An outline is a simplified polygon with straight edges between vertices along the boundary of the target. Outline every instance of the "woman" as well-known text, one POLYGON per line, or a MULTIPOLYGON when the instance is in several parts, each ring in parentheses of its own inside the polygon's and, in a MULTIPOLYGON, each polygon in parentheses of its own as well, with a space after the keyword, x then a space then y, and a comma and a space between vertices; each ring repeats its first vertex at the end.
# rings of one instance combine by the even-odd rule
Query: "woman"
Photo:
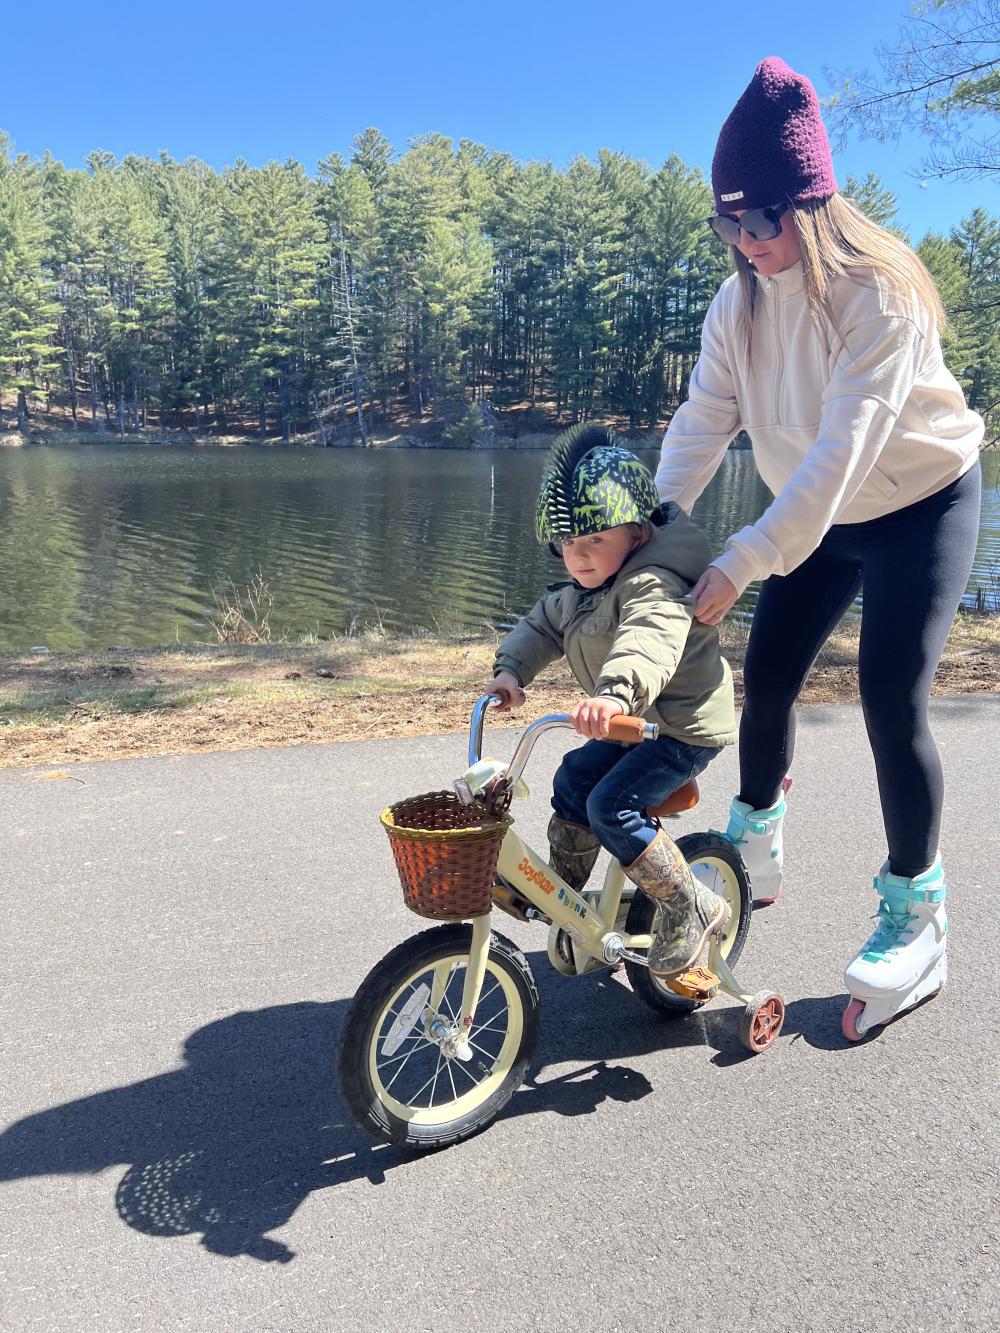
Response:
POLYGON ((844 973, 852 999, 844 1018, 845 1035, 857 1037, 939 989, 946 979, 946 888, 938 847, 943 788, 940 761, 927 724, 930 685, 971 569, 979 525, 981 423, 943 363, 938 332, 945 319, 933 281, 912 251, 838 195, 828 140, 812 85, 776 57, 763 61, 722 129, 713 162, 714 232, 731 246, 735 269, 710 306, 688 396, 668 428, 656 480, 661 496, 690 511, 741 427, 751 435, 756 465, 775 498, 759 520, 733 535, 694 588, 697 620, 717 625, 752 580, 763 580, 747 651, 740 741, 741 789, 732 803, 728 835, 741 845, 758 901, 773 901, 781 889, 781 829, 794 737, 794 703, 819 649, 862 587, 864 591, 859 667, 864 716, 875 759, 889 855, 874 883, 881 898, 877 928, 844 973))

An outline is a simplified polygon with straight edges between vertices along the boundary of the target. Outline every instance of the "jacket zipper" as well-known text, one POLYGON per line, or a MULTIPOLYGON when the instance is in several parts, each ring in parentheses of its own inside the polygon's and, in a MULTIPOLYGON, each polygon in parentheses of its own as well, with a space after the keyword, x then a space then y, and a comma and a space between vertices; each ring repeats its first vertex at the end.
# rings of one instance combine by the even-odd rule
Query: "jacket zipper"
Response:
POLYGON ((781 424, 779 412, 781 382, 783 373, 782 332, 781 322, 782 316, 782 304, 777 286, 773 281, 769 284, 775 307, 774 321, 775 327, 776 370, 775 375, 773 405, 773 424, 777 426, 781 424))

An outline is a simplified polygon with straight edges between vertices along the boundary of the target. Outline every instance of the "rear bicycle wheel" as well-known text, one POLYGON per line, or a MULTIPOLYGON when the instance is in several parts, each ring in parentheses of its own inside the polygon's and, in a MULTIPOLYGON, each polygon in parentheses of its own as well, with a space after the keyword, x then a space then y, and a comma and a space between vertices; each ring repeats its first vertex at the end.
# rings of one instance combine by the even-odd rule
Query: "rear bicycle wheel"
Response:
POLYGON ((472 933, 469 925, 455 924, 433 928, 402 943, 373 968, 351 1002, 338 1054, 338 1071, 345 1100, 358 1123, 377 1138, 422 1149, 453 1144, 478 1132, 493 1120, 520 1086, 535 1048, 539 1019, 539 994, 525 957, 508 938, 492 934, 485 977, 472 1026, 466 1035, 473 1057, 466 1061, 457 1057, 451 1044, 459 1035, 459 1017, 472 933))
MULTIPOLYGON (((685 835, 675 840, 695 878, 729 903, 731 910, 730 921, 721 943, 722 954, 731 968, 737 962, 748 934, 752 912, 752 893, 745 867, 736 847, 720 834, 705 832, 685 835)), ((677 1016, 692 1012, 707 1002, 686 999, 673 991, 641 965, 626 961, 626 971, 630 985, 639 999, 655 1010, 677 1016)), ((655 934, 659 919, 659 905, 642 892, 635 892, 626 921, 626 931, 633 935, 655 934)))

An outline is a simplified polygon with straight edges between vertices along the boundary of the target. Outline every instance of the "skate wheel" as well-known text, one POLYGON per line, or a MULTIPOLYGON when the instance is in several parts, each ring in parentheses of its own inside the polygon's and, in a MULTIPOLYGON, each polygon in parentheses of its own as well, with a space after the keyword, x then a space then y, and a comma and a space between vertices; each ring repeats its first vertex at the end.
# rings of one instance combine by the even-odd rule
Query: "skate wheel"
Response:
POLYGON ((863 1001, 856 999, 852 999, 842 1015, 842 1031, 844 1036, 848 1041, 855 1042, 862 1041, 867 1034, 859 1031, 858 1025, 866 1007, 863 1001))
POLYGON ((747 1049, 754 1053, 759 1053, 767 1049, 775 1040, 781 1031, 786 1007, 781 997, 774 992, 760 992, 752 997, 747 1004, 741 1017, 740 1035, 743 1043, 747 1049))
POLYGON ((752 899, 752 905, 754 909, 772 905, 781 897, 782 890, 780 889, 773 896, 756 898, 752 899))

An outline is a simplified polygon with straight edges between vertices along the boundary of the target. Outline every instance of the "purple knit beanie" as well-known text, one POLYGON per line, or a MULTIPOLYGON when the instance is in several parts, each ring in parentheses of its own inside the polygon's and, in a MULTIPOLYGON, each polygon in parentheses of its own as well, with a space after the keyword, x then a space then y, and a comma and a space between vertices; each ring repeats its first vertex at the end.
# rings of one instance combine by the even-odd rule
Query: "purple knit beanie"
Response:
POLYGON ((796 201, 824 199, 837 192, 829 139, 821 118, 817 96, 809 80, 790 69, 779 57, 763 60, 721 130, 711 168, 716 210, 723 213, 773 205, 787 198, 796 201))

